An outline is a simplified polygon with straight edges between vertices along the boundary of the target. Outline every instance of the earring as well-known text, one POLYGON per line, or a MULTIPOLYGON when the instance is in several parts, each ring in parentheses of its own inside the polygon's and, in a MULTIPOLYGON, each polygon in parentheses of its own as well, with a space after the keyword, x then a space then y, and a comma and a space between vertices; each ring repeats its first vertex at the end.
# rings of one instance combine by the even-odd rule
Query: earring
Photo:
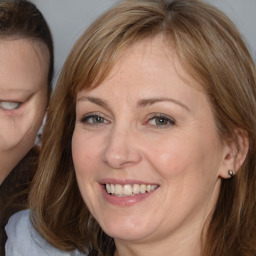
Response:
POLYGON ((230 170, 229 169, 228 174, 230 177, 230 178, 234 176, 234 174, 232 170, 230 170))

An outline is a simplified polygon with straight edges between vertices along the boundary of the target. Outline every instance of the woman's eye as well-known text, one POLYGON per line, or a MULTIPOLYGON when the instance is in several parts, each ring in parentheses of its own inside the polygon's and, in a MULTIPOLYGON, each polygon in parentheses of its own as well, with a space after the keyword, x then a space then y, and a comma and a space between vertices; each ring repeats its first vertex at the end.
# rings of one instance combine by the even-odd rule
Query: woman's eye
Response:
POLYGON ((81 121, 83 123, 91 125, 104 124, 109 123, 109 121, 108 121, 104 118, 102 116, 96 115, 87 115, 89 116, 84 116, 81 121))
POLYGON ((151 118, 150 118, 148 122, 151 126, 152 125, 160 127, 163 126, 161 127, 171 126, 175 124, 175 122, 172 118, 164 116, 155 116, 151 118))
POLYGON ((0 108, 7 110, 14 110, 19 108, 22 103, 18 102, 13 102, 3 101, 1 102, 0 103, 0 108))

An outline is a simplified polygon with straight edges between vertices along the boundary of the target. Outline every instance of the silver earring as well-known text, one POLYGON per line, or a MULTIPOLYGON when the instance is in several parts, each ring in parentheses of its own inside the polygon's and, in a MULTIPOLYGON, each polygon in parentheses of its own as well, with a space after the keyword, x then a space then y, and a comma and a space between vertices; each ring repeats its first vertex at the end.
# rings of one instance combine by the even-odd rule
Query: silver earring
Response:
POLYGON ((232 170, 229 170, 228 173, 229 176, 232 177, 234 176, 234 174, 232 170))

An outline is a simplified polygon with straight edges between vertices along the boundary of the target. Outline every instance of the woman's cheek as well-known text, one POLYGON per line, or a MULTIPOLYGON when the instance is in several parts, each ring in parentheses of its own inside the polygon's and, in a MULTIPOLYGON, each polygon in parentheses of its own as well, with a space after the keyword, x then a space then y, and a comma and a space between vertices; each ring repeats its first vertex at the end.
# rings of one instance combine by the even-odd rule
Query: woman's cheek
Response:
POLYGON ((8 118, 6 119, 2 119, 0 122, 1 122, 0 131, 0 145, 2 150, 7 150, 12 148, 19 144, 22 140, 26 133, 27 129, 24 129, 23 120, 24 119, 18 118, 8 118))

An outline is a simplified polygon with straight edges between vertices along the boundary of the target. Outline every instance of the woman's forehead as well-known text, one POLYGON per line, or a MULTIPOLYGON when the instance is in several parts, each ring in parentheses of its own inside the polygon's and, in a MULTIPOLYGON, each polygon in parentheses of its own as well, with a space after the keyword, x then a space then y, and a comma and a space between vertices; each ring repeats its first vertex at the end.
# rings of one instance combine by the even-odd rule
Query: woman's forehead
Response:
MULTIPOLYGON (((102 76, 100 81, 93 82, 89 84, 81 79, 76 95, 82 91, 90 91, 102 86, 102 84, 113 77, 117 72, 120 72, 121 67, 129 65, 127 64, 132 54, 136 61, 132 65, 138 67, 142 65, 145 70, 150 69, 151 67, 155 68, 162 67, 158 70, 165 69, 171 69, 180 76, 181 79, 186 83, 202 92, 204 92, 202 85, 189 74, 183 66, 178 55, 175 50, 166 38, 166 37, 162 35, 158 35, 158 36, 147 38, 139 41, 122 50, 120 53, 118 58, 111 68, 102 76), (166 66, 162 66, 163 57, 167 62, 166 66), (149 56, 153 56, 154 54, 154 58, 150 58, 149 56)), ((123 69, 123 72, 127 72, 127 69, 123 69)))

